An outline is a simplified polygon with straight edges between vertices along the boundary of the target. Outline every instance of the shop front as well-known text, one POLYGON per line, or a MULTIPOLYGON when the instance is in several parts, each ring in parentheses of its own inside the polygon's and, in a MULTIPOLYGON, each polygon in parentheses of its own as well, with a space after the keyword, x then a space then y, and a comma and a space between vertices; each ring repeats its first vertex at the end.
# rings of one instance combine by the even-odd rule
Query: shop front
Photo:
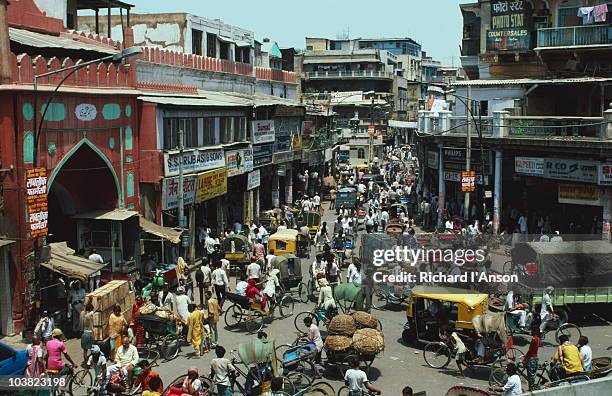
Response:
POLYGON ((253 219, 252 192, 247 190, 248 178, 248 173, 254 170, 253 156, 253 152, 251 148, 242 148, 244 149, 226 150, 226 158, 228 182, 228 194, 231 199, 224 201, 224 217, 226 220, 226 224, 231 225, 237 222, 242 224, 246 224, 253 219))
MULTIPOLYGON (((259 171, 260 185, 267 186, 272 186, 274 175, 273 159, 275 135, 273 120, 256 120, 251 123, 252 140, 253 162, 253 168, 259 171)), ((254 198, 254 207, 258 213, 273 207, 272 194, 272 188, 267 188, 261 189, 255 186, 253 190, 254 198)))

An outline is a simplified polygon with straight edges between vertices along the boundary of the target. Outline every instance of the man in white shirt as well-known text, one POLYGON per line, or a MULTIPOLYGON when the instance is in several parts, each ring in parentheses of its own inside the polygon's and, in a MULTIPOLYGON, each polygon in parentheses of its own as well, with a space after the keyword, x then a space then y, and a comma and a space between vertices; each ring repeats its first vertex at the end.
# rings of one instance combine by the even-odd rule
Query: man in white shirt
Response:
POLYGON ((304 196, 304 198, 302 202, 302 210, 305 211, 309 211, 310 207, 310 202, 307 196, 304 196))
POLYGON ((517 373, 517 368, 515 363, 511 362, 506 365, 506 371, 508 378, 504 386, 496 386, 490 387, 490 391, 491 390, 498 392, 502 392, 503 396, 514 396, 523 394, 521 381, 519 376, 517 373))
POLYGON ((133 374, 134 368, 137 364, 139 360, 139 356, 137 348, 133 345, 131 345, 127 336, 122 338, 122 346, 118 348, 115 357, 115 365, 120 368, 127 370, 128 374, 128 384, 132 384, 133 374))
POLYGON ((320 195, 319 197, 318 193, 315 193, 313 200, 314 206, 316 210, 319 210, 321 201, 320 195))
POLYGON ((311 271, 313 279, 317 279, 318 275, 321 274, 325 275, 326 267, 325 263, 323 262, 323 258, 322 254, 318 254, 317 253, 316 258, 311 267, 311 271))
POLYGON ((216 269, 212 273, 212 283, 215 289, 215 292, 221 308, 223 307, 224 299, 225 301, 226 291, 229 291, 229 282, 225 271, 218 263, 216 269))
POLYGON ((269 239, 269 233, 267 230, 262 224, 259 225, 258 235, 262 242, 267 252, 267 248, 269 239))
POLYGON ((178 314, 185 323, 189 315, 188 307, 191 303, 191 299, 185 294, 185 289, 181 286, 177 288, 176 293, 177 293, 175 298, 176 302, 176 310, 178 314))
POLYGON ((515 296, 513 291, 511 289, 507 294, 504 307, 504 310, 514 316, 518 316, 519 321, 518 324, 522 329, 526 326, 527 312, 523 309, 517 307, 518 296, 515 296))
POLYGON ((236 294, 247 297, 246 296, 246 290, 248 286, 248 284, 246 281, 246 275, 242 272, 240 276, 240 281, 236 284, 235 290, 236 294))
POLYGON ((347 370, 344 377, 345 383, 348 387, 350 396, 363 395, 363 386, 369 391, 373 393, 381 394, 383 391, 371 385, 368 380, 366 373, 359 368, 360 361, 356 358, 351 361, 351 369, 347 370))
POLYGON ((592 350, 588 343, 589 342, 588 337, 584 336, 580 336, 577 345, 580 355, 581 359, 582 359, 585 372, 588 373, 592 368, 592 350))
POLYGON ((104 264, 104 261, 101 255, 97 253, 96 249, 92 249, 91 253, 88 257, 88 258, 90 261, 102 264, 104 264))
POLYGON ((555 231, 555 235, 551 238, 550 237, 550 242, 562 242, 563 240, 564 239, 560 236, 560 232, 559 231, 555 231))
POLYGON ((519 226, 519 230, 521 234, 527 234, 527 226, 528 220, 526 215, 522 213, 517 222, 519 226))
POLYGON ((261 279, 261 268, 257 261, 254 261, 247 266, 246 270, 247 276, 247 280, 254 279, 255 279, 257 282, 260 277, 261 279))
POLYGON ((318 366, 320 362, 321 356, 321 352, 323 348, 323 341, 321 336, 320 331, 316 324, 314 324, 311 316, 307 316, 302 320, 307 329, 306 337, 309 342, 315 344, 317 352, 315 358, 315 374, 316 378, 321 378, 320 372, 318 366))
POLYGON ((212 359, 211 364, 211 376, 216 387, 217 393, 219 395, 226 395, 229 390, 230 395, 232 391, 231 387, 232 385, 230 380, 231 374, 236 372, 236 368, 234 367, 229 359, 225 358, 226 350, 221 346, 217 346, 215 349, 216 358, 212 359))
POLYGON ((552 302, 552 297, 554 294, 554 287, 548 286, 545 291, 542 300, 541 308, 540 313, 541 322, 540 327, 540 332, 543 333, 549 321, 551 320, 554 313, 552 302))
POLYGON ((363 183, 359 183, 357 187, 358 192, 361 194, 365 194, 366 192, 366 187, 363 183))
POLYGON ((280 288, 280 283, 277 275, 280 271, 276 268, 271 270, 267 277, 266 283, 262 293, 266 295, 269 299, 274 299, 277 288, 280 288))
POLYGON ((383 209, 380 215, 380 220, 383 233, 385 230, 386 224, 388 223, 389 219, 389 213, 385 210, 387 209, 383 209))
POLYGON ((347 273, 346 278, 347 278, 347 282, 350 282, 350 279, 352 279, 355 272, 359 272, 356 265, 354 261, 350 263, 347 269, 347 273))

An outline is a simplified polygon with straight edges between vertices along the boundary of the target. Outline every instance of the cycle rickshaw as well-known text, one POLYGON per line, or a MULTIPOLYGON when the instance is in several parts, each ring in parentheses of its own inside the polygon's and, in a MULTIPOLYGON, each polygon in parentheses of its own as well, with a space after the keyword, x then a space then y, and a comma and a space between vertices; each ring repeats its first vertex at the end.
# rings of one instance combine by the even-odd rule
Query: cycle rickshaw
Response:
POLYGON ((147 349, 158 349, 162 357, 167 361, 171 360, 177 357, 181 349, 181 337, 177 325, 178 320, 172 312, 162 310, 158 311, 158 315, 150 314, 142 314, 137 316, 135 320, 141 323, 145 331, 144 346, 147 349))
POLYGON ((308 302, 308 295, 307 288, 303 281, 301 263, 300 258, 292 254, 285 254, 283 255, 274 257, 271 261, 271 267, 279 270, 279 281, 283 289, 283 294, 292 296, 296 293, 299 300, 304 303, 308 302))
POLYGON ((224 258, 230 262, 230 275, 233 271, 238 272, 244 271, 245 267, 251 262, 252 251, 247 237, 240 234, 227 236, 221 243, 221 248, 224 254, 224 258))

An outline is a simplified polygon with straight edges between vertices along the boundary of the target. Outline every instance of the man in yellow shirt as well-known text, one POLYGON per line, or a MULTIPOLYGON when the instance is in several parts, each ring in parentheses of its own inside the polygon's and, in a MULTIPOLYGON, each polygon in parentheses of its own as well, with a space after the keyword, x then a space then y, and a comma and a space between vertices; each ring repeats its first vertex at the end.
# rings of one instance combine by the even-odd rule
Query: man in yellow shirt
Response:
POLYGON ((559 338, 560 344, 556 353, 551 360, 551 364, 553 365, 553 371, 559 379, 565 378, 571 376, 579 375, 584 373, 584 365, 578 348, 569 341, 569 337, 566 335, 561 335, 559 338))

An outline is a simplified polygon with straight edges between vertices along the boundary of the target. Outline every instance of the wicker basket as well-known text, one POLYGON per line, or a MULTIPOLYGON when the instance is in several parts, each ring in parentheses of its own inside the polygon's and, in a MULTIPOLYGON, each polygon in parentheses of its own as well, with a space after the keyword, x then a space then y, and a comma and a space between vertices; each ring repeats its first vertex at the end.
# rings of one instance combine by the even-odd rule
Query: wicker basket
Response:
POLYGON ((376 317, 368 313, 362 311, 358 311, 351 314, 355 320, 357 324, 358 328, 365 328, 378 329, 378 321, 376 317))
POLYGON ((375 329, 366 328, 357 330, 353 336, 353 347, 355 351, 361 354, 370 355, 375 355, 380 352, 384 350, 384 338, 383 333, 375 329))
POLYGON ((336 352, 342 352, 346 351, 350 349, 352 345, 352 338, 340 335, 331 335, 326 337, 325 342, 325 347, 329 350, 336 352))
POLYGON ((355 320, 352 316, 343 314, 339 314, 334 317, 331 321, 328 327, 329 333, 335 335, 341 335, 345 336, 350 337, 356 332, 357 326, 355 320))

